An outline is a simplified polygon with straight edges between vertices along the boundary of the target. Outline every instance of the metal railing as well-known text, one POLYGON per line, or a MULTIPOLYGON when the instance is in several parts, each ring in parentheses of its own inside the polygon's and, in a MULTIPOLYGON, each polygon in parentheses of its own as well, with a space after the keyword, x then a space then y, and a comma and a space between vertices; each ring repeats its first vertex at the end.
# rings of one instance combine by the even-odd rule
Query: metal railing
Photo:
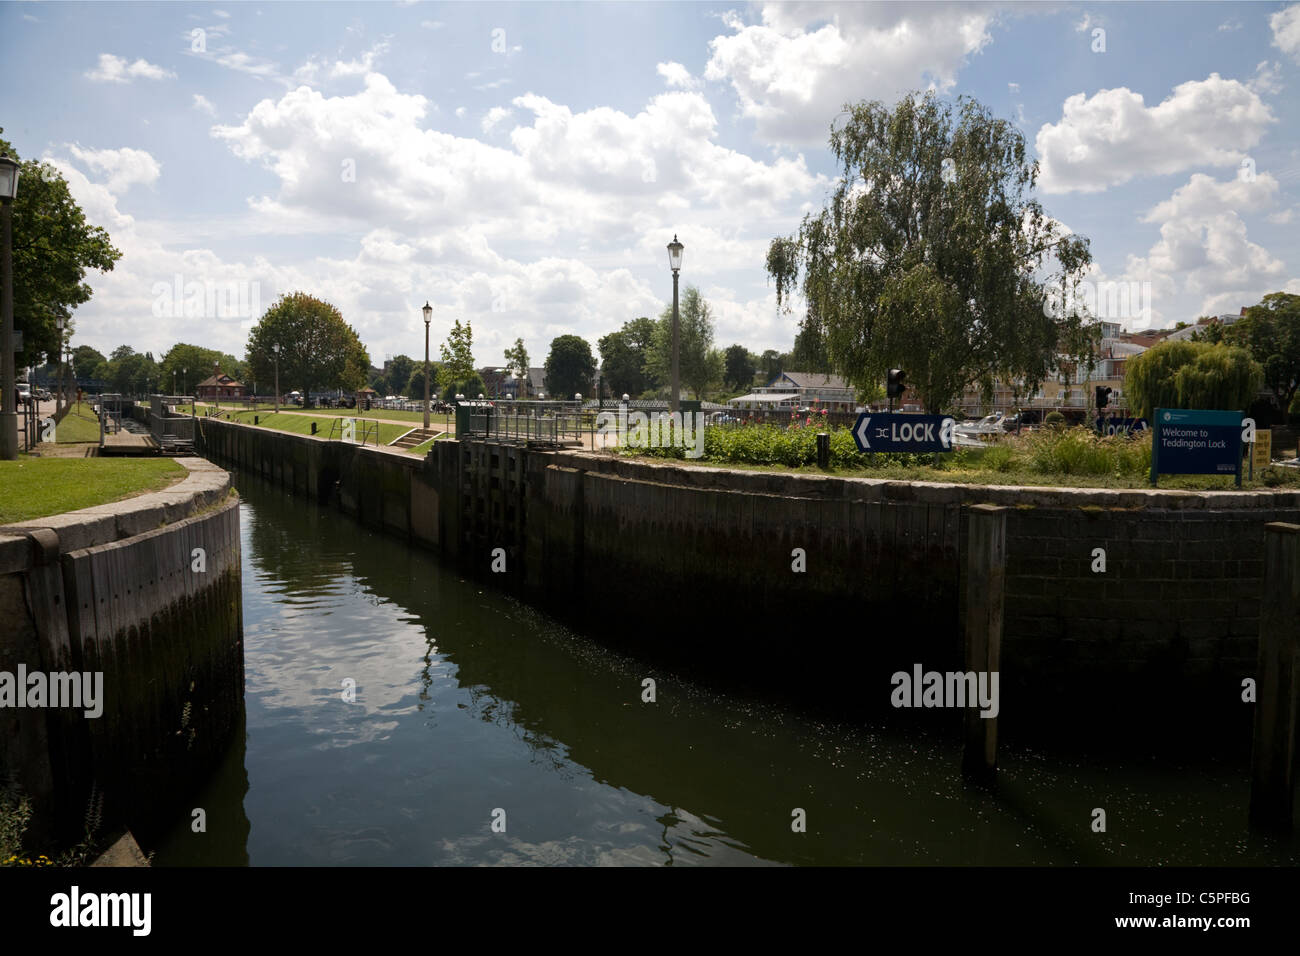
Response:
POLYGON ((364 446, 373 441, 374 445, 379 446, 379 423, 359 418, 343 417, 336 417, 332 421, 328 439, 348 441, 364 446))
POLYGON ((193 450, 195 435, 195 419, 193 415, 182 414, 176 411, 177 406, 186 405, 193 406, 194 398, 185 396, 175 396, 153 395, 150 399, 149 426, 152 437, 164 451, 193 450))
POLYGON ((456 435, 460 439, 553 446, 587 444, 586 436, 596 430, 596 408, 584 408, 579 402, 527 401, 504 400, 468 407, 466 427, 456 435))

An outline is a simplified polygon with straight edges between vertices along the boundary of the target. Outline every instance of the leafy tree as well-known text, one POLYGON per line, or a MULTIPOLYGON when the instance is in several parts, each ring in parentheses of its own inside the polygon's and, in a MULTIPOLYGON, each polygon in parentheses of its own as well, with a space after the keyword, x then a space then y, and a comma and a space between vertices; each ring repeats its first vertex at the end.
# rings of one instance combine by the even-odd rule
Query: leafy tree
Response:
MULTIPOLYGON (((173 389, 173 380, 177 389, 185 385, 192 386, 211 375, 214 363, 220 366, 222 372, 242 382, 248 373, 246 365, 230 354, 186 343, 177 343, 165 353, 160 364, 160 385, 167 390, 173 389)), ((273 388, 273 376, 262 380, 273 388)))
POLYGON ((622 328, 601 338, 597 343, 602 359, 602 375, 611 392, 616 395, 627 394, 638 397, 655 386, 656 379, 647 368, 647 359, 654 342, 655 321, 647 317, 639 317, 624 323, 622 328))
POLYGON ((518 383, 516 387, 516 398, 522 399, 526 397, 528 384, 529 366, 530 360, 522 339, 516 338, 513 348, 504 349, 504 354, 507 364, 507 370, 513 373, 518 383))
POLYGON ((1274 393, 1279 410, 1287 410, 1300 387, 1300 295, 1276 292, 1264 296, 1261 302, 1248 308, 1244 317, 1228 328, 1233 340, 1247 346, 1253 356, 1263 367, 1265 385, 1274 393))
POLYGON ((727 387, 739 390, 750 388, 757 370, 758 359, 742 345, 734 344, 725 350, 724 359, 724 372, 723 381, 727 387))
POLYGON ((892 111, 879 102, 847 104, 848 121, 831 132, 830 145, 842 172, 829 204, 819 213, 806 215, 796 236, 773 239, 768 251, 767 271, 776 281, 778 301, 787 305, 797 287, 808 307, 800 333, 824 344, 826 363, 859 389, 875 386, 890 367, 903 367, 927 410, 938 413, 972 383, 990 387, 994 378, 1023 380, 1028 390, 1036 389, 1055 367, 1059 348, 1086 347, 1091 337, 1072 334, 1085 324, 1086 314, 1078 307, 1049 308, 1053 301, 1075 303, 1078 284, 1091 260, 1087 239, 1066 234, 1031 196, 1039 173, 1020 131, 968 97, 961 97, 955 110, 931 93, 904 96, 892 111))
POLYGON ((479 394, 487 395, 487 387, 480 373, 475 371, 470 378, 460 383, 448 386, 443 389, 441 396, 443 401, 452 401, 456 394, 463 394, 468 400, 476 400, 479 394))
POLYGON ((545 383, 548 394, 554 398, 567 399, 576 393, 588 394, 591 390, 591 385, 596 369, 596 363, 589 344, 579 336, 568 334, 553 339, 545 365, 545 383))
MULTIPOLYGON (((88 345, 77 346, 72 351, 72 360, 76 375, 81 378, 98 379, 105 379, 105 367, 108 360, 104 355, 88 345)), ((56 370, 51 374, 57 374, 56 370)))
MULTIPOLYGON (((402 385, 399 392, 414 401, 423 401, 424 393, 424 370, 423 361, 414 365, 406 381, 402 385)), ((438 373, 439 363, 430 361, 430 394, 431 400, 437 400, 439 393, 438 373)))
POLYGON ((1156 408, 1206 409, 1242 410, 1252 402, 1263 381, 1264 370, 1245 349, 1229 345, 1175 340, 1161 343, 1128 360, 1125 377, 1125 392, 1130 406, 1138 416, 1150 418, 1156 408))
MULTIPOLYGON (((12 208, 13 316, 15 329, 23 332, 25 348, 15 354, 15 368, 40 364, 47 356, 57 361, 60 344, 56 318, 69 318, 75 308, 89 300, 93 291, 84 280, 86 270, 111 271, 122 253, 111 244, 109 234, 101 227, 88 224, 82 210, 72 198, 66 181, 51 165, 29 160, 21 162, 17 195, 12 208)), ((0 138, 0 152, 18 161, 19 154, 10 142, 0 138)))
MULTIPOLYGON (((393 357, 388 361, 386 373, 387 380, 385 394, 409 395, 406 388, 417 365, 422 369, 423 363, 417 363, 410 357, 404 354, 400 354, 393 357)), ((436 367, 437 362, 431 362, 431 367, 436 367)))
MULTIPOLYGON (((681 383, 699 399, 713 386, 720 382, 723 374, 721 363, 713 361, 710 355, 713 345, 713 313, 696 286, 688 286, 679 301, 679 368, 681 383)), ((671 383, 671 342, 672 308, 670 303, 664 309, 656 326, 654 338, 647 362, 648 369, 662 382, 671 383)))
POLYGON ((112 391, 127 395, 139 395, 152 393, 158 390, 160 377, 159 368, 151 353, 138 354, 131 347, 123 345, 113 350, 109 361, 103 370, 105 379, 112 391))
POLYGON ((250 374, 260 382, 272 382, 275 374, 275 356, 271 345, 280 344, 279 369, 280 386, 285 392, 297 387, 307 397, 314 390, 340 388, 354 391, 362 387, 369 364, 369 355, 353 328, 345 322, 339 310, 329 303, 301 291, 283 295, 270 307, 250 332, 246 353, 250 374))
POLYGON ((443 394, 449 397, 462 392, 469 398, 475 398, 478 393, 485 390, 475 367, 472 351, 472 330, 469 320, 463 325, 456 319, 446 341, 440 348, 441 360, 437 370, 437 383, 443 394))
POLYGON ((760 362, 764 385, 769 384, 783 372, 782 354, 773 349, 763 351, 760 362))

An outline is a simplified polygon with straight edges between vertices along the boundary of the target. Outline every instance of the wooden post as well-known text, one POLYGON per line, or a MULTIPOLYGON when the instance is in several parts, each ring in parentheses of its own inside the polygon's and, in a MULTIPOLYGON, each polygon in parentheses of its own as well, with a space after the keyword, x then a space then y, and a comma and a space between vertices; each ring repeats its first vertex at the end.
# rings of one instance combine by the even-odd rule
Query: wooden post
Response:
POLYGON ((1297 617, 1300 613, 1300 525, 1277 522, 1266 524, 1264 575, 1260 617, 1260 636, 1256 683, 1257 692, 1252 761, 1250 821, 1253 826, 1289 831, 1293 825, 1294 769, 1300 689, 1300 639, 1297 635, 1297 617))
MULTIPOLYGON (((964 601, 965 649, 966 671, 989 675, 986 679, 992 689, 992 675, 999 671, 1004 614, 1004 597, 1006 546, 1006 507, 981 504, 970 507, 969 515, 967 576, 964 601)), ((965 717, 965 745, 963 757, 963 772, 976 776, 990 776, 996 769, 997 717, 983 717, 977 702, 973 707, 969 701, 965 717)))

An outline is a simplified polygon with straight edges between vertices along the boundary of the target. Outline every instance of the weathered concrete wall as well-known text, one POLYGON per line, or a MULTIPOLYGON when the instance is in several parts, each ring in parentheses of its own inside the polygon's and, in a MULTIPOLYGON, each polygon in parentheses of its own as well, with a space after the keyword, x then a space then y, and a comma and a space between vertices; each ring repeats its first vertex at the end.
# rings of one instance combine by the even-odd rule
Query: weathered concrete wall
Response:
POLYGON ((541 452, 479 443, 440 442, 423 462, 398 454, 220 423, 207 425, 213 452, 277 478, 284 460, 299 462, 285 486, 307 489, 314 470, 346 511, 447 555, 615 643, 701 669, 774 668, 784 683, 824 687, 831 676, 850 694, 854 683, 918 664, 943 671, 961 667, 961 607, 968 508, 976 503, 1006 504, 1008 559, 1001 687, 1017 705, 1003 725, 1015 730, 1017 716, 1050 714, 1073 723, 1093 721, 1099 712, 1155 714, 1175 722, 1193 714, 1241 724, 1249 740, 1249 709, 1240 706, 1240 682, 1255 671, 1265 523, 1300 520, 1300 492, 1201 492, 983 487, 753 472, 631 460, 598 454, 541 452), (493 548, 507 552, 507 572, 490 573, 493 548), (1105 572, 1093 572, 1095 548, 1105 550, 1105 572), (802 549, 807 571, 794 572, 795 549, 802 549))
POLYGON ((8 624, 0 639, 0 669, 15 674, 20 663, 29 671, 103 673, 102 715, 88 719, 80 709, 0 709, 0 761, 37 805, 33 834, 46 837, 67 826, 79 829, 92 785, 104 796, 104 820, 127 824, 145 820, 200 783, 222 755, 243 713, 243 663, 238 502, 226 472, 200 459, 184 459, 191 476, 171 489, 122 502, 0 527, 0 611, 8 624))

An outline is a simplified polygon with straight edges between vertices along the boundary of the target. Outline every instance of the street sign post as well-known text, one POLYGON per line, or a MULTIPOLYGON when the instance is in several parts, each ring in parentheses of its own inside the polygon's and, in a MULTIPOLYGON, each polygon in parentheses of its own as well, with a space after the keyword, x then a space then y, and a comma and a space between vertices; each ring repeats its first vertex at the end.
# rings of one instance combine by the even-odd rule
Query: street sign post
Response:
POLYGON ((911 453, 944 452, 953 450, 953 431, 956 421, 949 416, 867 412, 860 414, 853 430, 855 440, 861 452, 900 452, 911 453))
POLYGON ((1239 411, 1155 409, 1150 481, 1153 486, 1157 484, 1158 474, 1235 474, 1237 487, 1241 485, 1242 458, 1241 447, 1243 416, 1239 411))

